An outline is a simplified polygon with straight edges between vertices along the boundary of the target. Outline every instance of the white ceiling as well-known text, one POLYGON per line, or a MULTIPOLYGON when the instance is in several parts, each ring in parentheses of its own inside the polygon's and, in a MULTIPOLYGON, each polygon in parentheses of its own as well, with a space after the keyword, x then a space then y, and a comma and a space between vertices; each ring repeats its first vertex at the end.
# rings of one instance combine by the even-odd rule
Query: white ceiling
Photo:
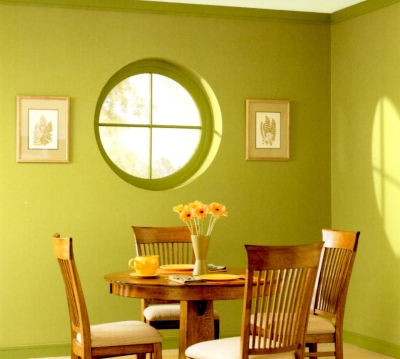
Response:
POLYGON ((168 2, 173 3, 184 3, 204 5, 211 5, 262 9, 294 11, 310 12, 323 13, 332 13, 345 8, 367 0, 144 0, 147 1, 168 2))

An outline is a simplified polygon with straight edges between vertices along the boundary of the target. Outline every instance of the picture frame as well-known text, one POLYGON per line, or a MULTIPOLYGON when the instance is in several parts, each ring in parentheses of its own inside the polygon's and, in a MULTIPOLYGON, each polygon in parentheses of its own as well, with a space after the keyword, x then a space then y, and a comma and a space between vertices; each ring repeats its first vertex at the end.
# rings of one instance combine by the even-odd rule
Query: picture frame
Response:
POLYGON ((40 96, 17 96, 17 162, 69 162, 69 131, 70 101, 70 97, 40 96))
POLYGON ((263 160, 286 161, 290 161, 290 101, 286 100, 268 100, 246 99, 246 160, 263 160))

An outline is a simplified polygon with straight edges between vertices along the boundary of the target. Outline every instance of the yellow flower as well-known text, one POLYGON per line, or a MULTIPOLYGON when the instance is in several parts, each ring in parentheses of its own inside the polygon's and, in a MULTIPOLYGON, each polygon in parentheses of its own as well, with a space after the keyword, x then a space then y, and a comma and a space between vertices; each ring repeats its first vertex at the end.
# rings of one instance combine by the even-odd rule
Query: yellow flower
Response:
POLYGON ((208 206, 203 204, 201 204, 196 207, 192 208, 192 212, 194 216, 194 217, 198 218, 203 219, 205 218, 208 212, 208 206))
POLYGON ((194 209, 198 207, 203 205, 204 204, 200 201, 196 200, 197 201, 188 204, 188 206, 192 209, 194 209))
POLYGON ((209 205, 209 211, 214 217, 219 218, 222 216, 228 216, 228 211, 227 213, 225 205, 214 202, 209 205))
POLYGON ((181 205, 178 205, 174 207, 173 206, 173 211, 179 213, 181 213, 184 209, 184 208, 183 204, 179 204, 181 205))
POLYGON ((187 222, 193 219, 192 211, 188 208, 185 208, 180 212, 179 217, 185 222, 187 222))
POLYGON ((181 204, 173 207, 173 211, 178 213, 181 220, 184 221, 189 228, 192 235, 211 235, 211 233, 217 220, 223 216, 229 216, 225 206, 221 204, 214 202, 209 205, 204 204, 200 201, 197 200, 186 205, 181 204), (211 216, 206 225, 206 217, 210 212, 211 216))

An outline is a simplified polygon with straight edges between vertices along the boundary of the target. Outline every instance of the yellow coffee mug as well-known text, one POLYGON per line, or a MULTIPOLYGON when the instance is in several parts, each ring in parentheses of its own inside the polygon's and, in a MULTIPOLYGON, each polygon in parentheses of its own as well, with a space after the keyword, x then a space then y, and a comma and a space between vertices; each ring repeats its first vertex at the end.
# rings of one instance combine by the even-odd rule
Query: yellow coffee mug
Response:
POLYGON ((135 258, 130 259, 130 260, 128 264, 130 268, 135 269, 136 273, 139 275, 144 276, 148 276, 155 275, 157 270, 159 266, 159 255, 151 255, 147 256, 139 256, 135 258))

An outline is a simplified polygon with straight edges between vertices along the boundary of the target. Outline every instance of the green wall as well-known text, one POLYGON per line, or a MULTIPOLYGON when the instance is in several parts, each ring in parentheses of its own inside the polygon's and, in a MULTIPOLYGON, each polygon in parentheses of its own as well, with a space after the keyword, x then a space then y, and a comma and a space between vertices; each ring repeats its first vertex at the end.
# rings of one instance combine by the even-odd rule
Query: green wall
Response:
POLYGON ((357 229, 361 231, 359 251, 356 261, 346 308, 345 328, 348 339, 361 346, 400 358, 400 289, 399 283, 400 263, 400 233, 399 218, 400 188, 400 164, 399 160, 400 142, 400 44, 398 36, 400 32, 400 3, 332 25, 332 219, 332 227, 357 229))
MULTIPOLYGON (((80 272, 92 324, 107 321, 139 319, 139 300, 110 295, 103 277, 106 273, 128 269, 127 260, 135 255, 130 225, 181 225, 178 216, 172 212, 172 206, 198 199, 204 202, 219 201, 227 206, 230 217, 221 219, 214 230, 209 255, 209 262, 231 266, 245 266, 244 244, 298 244, 315 242, 321 240, 321 228, 331 226, 330 54, 330 24, 325 22, 285 21, 262 18, 240 18, 233 16, 201 16, 141 11, 115 11, 61 7, 29 6, 0 2, 0 284, 0 358, 21 358, 67 354, 69 335, 66 299, 59 269, 53 254, 51 235, 56 232, 74 238, 76 259, 80 272), (155 192, 135 188, 117 177, 106 165, 97 147, 94 134, 94 110, 101 88, 114 73, 131 62, 148 57, 170 59, 193 69, 209 83, 218 98, 223 118, 223 136, 219 152, 209 169, 197 180, 181 189, 155 192), (16 99, 17 95, 69 96, 71 100, 70 164, 16 163, 16 99), (291 160, 287 162, 245 161, 245 99, 278 99, 291 101, 291 160)), ((216 308, 222 313, 221 330, 223 336, 239 334, 241 301, 216 302, 216 308)), ((350 230, 363 230, 358 221, 343 223, 336 217, 335 221, 350 230)), ((177 332, 166 335, 166 346, 173 345, 177 332)), ((349 320, 350 330, 356 330, 355 324, 349 320)), ((351 308, 348 316, 354 318, 351 308)))

